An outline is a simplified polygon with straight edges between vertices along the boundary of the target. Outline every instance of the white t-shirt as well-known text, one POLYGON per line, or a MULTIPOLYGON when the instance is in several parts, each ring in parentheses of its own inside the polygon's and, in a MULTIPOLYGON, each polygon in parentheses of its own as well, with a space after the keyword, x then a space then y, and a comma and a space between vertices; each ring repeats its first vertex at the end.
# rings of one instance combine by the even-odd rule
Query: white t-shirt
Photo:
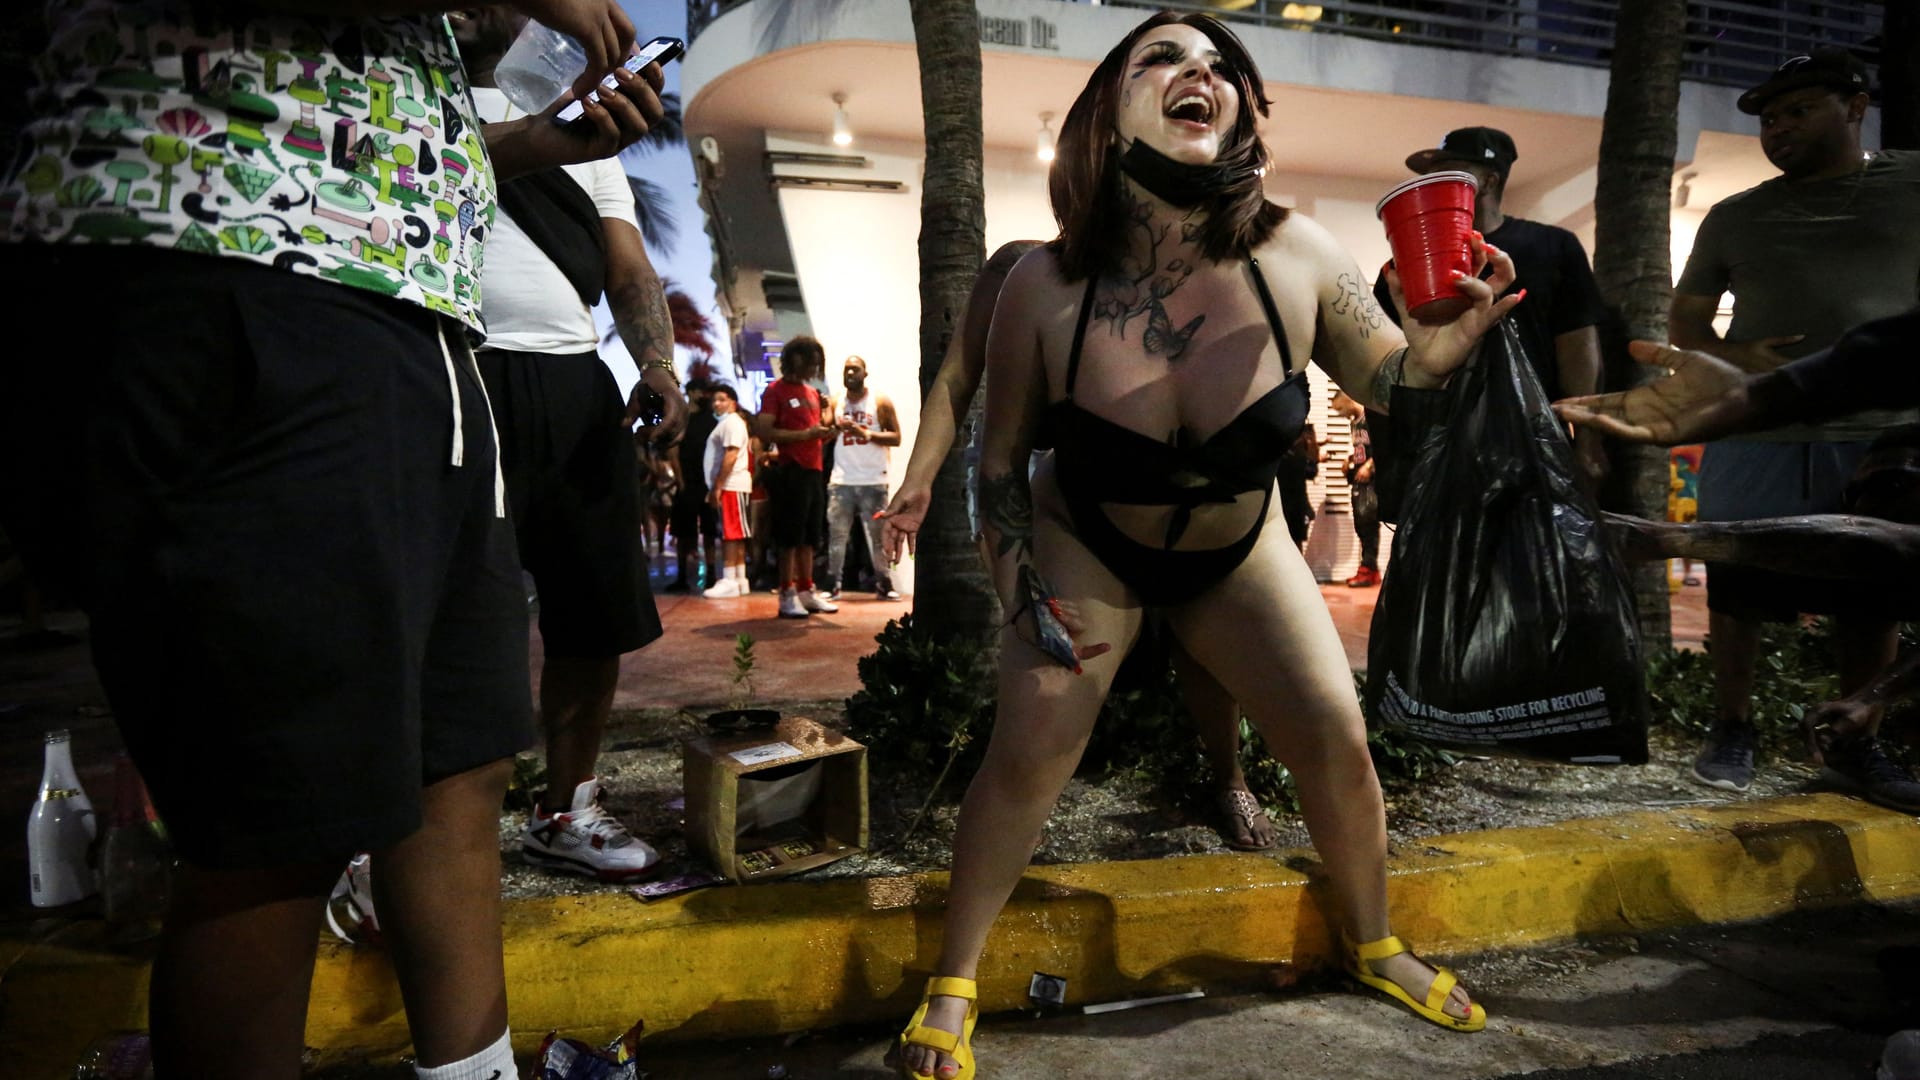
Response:
MULTIPOLYGON (((555 263, 530 240, 501 207, 486 241, 484 276, 486 288, 482 312, 487 326, 489 347, 529 352, 574 353, 597 351, 600 338, 591 309, 580 302, 577 291, 555 263)), ((591 196, 602 218, 621 221, 638 229, 631 188, 616 159, 609 158, 561 167, 591 196)), ((471 91, 482 122, 501 122, 521 115, 497 88, 475 87, 471 91)))
POLYGON ((749 468, 749 432, 745 421, 736 410, 722 417, 707 440, 703 461, 709 488, 732 492, 751 493, 752 479, 749 468), (728 448, 739 448, 732 471, 719 483, 715 482, 728 448))
MULTIPOLYGON (((834 485, 855 486, 886 485, 890 447, 872 442, 850 432, 841 432, 834 450, 834 464, 829 483, 834 485)), ((878 396, 870 387, 861 398, 835 402, 834 419, 847 418, 857 425, 872 431, 881 430, 877 409, 878 396)))

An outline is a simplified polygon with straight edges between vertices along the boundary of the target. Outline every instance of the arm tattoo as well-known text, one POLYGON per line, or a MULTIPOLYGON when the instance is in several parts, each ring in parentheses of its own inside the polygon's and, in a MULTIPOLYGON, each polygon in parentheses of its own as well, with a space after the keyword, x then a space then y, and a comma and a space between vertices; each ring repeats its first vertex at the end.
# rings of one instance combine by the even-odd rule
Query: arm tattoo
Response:
POLYGON ((1017 470, 999 476, 983 477, 980 486, 980 502, 985 518, 1000 534, 997 554, 1005 555, 1011 552, 1022 558, 1030 556, 1034 522, 1034 512, 1030 484, 1024 470, 1017 470))
POLYGON ((1375 373, 1371 391, 1375 407, 1383 410, 1390 405, 1391 387, 1404 383, 1404 366, 1408 349, 1404 346, 1387 355, 1375 373))
MULTIPOLYGON (((1114 335, 1124 340, 1129 323, 1145 314, 1147 321, 1141 340, 1148 355, 1164 355, 1170 362, 1180 359, 1207 316, 1198 315, 1181 327, 1174 327, 1162 301, 1183 286, 1196 268, 1190 261, 1176 254, 1162 262, 1161 250, 1172 230, 1170 225, 1153 223, 1149 204, 1144 199, 1134 199, 1128 214, 1126 227, 1144 236, 1147 252, 1144 259, 1127 258, 1117 273, 1104 279, 1096 292, 1093 316, 1107 322, 1114 335)), ((1181 223, 1182 242, 1191 243, 1198 236, 1199 224, 1190 217, 1181 223)))
POLYGON ((1350 273, 1342 273, 1338 279, 1339 293, 1331 303, 1332 310, 1337 314, 1346 315, 1350 313, 1356 324, 1362 339, 1366 339, 1385 322, 1385 316, 1369 289, 1358 277, 1350 273))
POLYGON ((631 354, 636 365, 644 368, 649 358, 670 363, 673 358, 673 342, 671 317, 661 280, 650 268, 643 268, 625 277, 607 290, 607 301, 621 339, 631 354))

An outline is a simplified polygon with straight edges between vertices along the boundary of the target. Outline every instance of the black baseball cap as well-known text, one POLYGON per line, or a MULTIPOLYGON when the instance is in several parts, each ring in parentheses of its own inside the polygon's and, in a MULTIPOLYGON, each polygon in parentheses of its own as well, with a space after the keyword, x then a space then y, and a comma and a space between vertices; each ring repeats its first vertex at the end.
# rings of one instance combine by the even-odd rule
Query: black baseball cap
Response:
POLYGON ((1737 101, 1737 107, 1745 114, 1758 115, 1773 98, 1785 92, 1810 87, 1826 87, 1849 95, 1869 92, 1868 65, 1843 48, 1829 45, 1789 58, 1780 65, 1766 81, 1742 94, 1737 101))
POLYGON ((1503 176, 1507 175, 1518 156, 1514 141, 1505 132, 1489 127, 1467 127, 1448 132, 1439 147, 1418 151, 1406 158, 1405 165, 1417 174, 1432 171, 1434 166, 1449 163, 1465 163, 1485 165, 1503 176))

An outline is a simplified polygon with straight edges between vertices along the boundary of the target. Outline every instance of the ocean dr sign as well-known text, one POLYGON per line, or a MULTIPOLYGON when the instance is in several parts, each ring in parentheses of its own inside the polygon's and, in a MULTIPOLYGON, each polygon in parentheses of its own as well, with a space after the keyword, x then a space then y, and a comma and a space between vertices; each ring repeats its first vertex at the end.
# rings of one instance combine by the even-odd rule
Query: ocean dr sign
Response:
POLYGON ((982 44, 1032 48, 1054 51, 1059 49, 1057 28, 1051 21, 1035 16, 1024 19, 980 15, 979 20, 979 39, 982 44))

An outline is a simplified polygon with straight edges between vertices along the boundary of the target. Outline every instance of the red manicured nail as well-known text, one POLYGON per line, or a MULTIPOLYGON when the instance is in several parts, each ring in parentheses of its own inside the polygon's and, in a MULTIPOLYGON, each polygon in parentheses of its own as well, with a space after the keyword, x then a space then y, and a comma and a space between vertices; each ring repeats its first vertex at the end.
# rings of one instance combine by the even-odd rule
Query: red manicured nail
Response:
POLYGON ((1517 302, 1524 300, 1527 294, 1527 290, 1523 287, 1516 295, 1517 302))

